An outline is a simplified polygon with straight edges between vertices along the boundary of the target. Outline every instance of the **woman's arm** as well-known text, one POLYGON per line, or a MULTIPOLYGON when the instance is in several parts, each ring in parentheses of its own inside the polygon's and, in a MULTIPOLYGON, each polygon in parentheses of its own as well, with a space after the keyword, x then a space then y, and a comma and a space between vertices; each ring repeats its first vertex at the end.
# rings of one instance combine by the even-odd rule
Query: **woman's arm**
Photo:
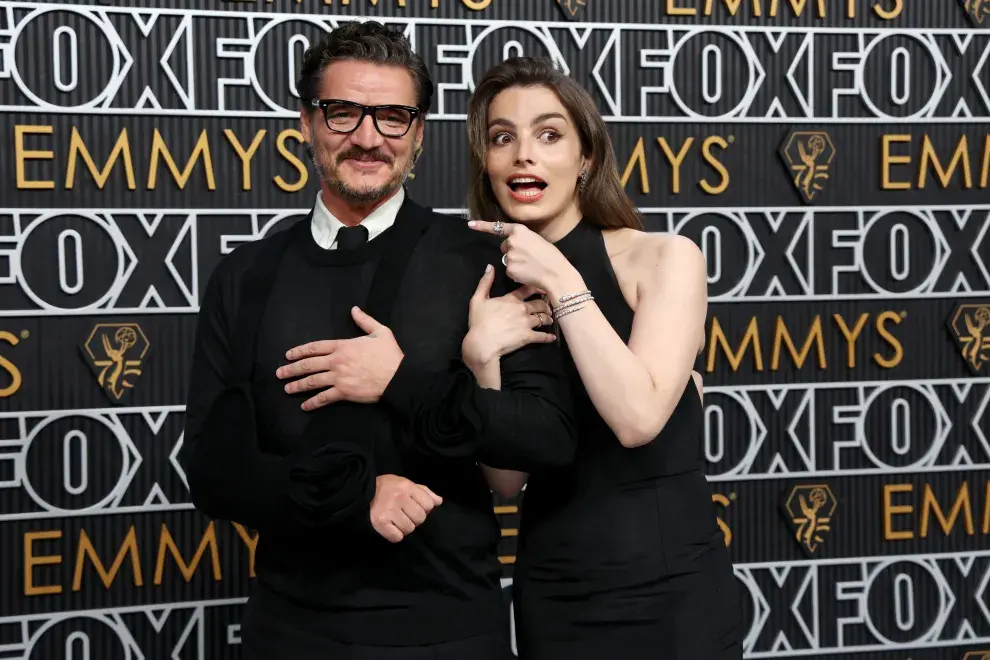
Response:
MULTIPOLYGON (((508 498, 516 496, 522 489, 528 478, 528 473, 510 470, 496 469, 482 464, 481 468, 491 489, 501 497, 508 498)), ((485 363, 480 363, 472 359, 471 355, 467 351, 464 356, 466 364, 475 376, 480 387, 488 389, 500 390, 501 386, 500 362, 497 358, 485 363)))
MULTIPOLYGON (((558 322, 585 387, 597 410, 625 447, 637 447, 652 441, 664 426, 676 407, 687 384, 691 382, 694 362, 704 343, 704 327, 707 310, 707 283, 704 256, 690 239, 677 236, 664 236, 657 239, 643 237, 632 262, 637 274, 638 301, 628 347, 621 339, 593 301, 583 303, 582 310, 560 316, 558 322)), ((561 297, 583 291, 587 287, 576 269, 569 267, 547 285, 553 307, 561 297)))
MULTIPOLYGON (((469 332, 462 345, 464 362, 474 375, 480 387, 491 390, 497 390, 502 389, 502 380, 501 361, 497 358, 483 362, 477 360, 472 349, 475 344, 469 332)), ((481 469, 490 488, 502 497, 514 497, 519 494, 529 477, 525 472, 518 472, 514 470, 499 470, 481 464, 481 469)))

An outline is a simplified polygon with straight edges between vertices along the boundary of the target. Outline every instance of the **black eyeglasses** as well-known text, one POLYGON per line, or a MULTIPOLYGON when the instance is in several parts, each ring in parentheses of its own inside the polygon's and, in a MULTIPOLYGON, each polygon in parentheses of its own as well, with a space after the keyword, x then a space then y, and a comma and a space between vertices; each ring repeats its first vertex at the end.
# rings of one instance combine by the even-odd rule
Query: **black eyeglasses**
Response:
POLYGON ((418 108, 400 105, 367 106, 345 100, 329 99, 312 99, 311 106, 322 108, 327 126, 333 132, 347 134, 354 132, 367 115, 371 115, 376 130, 385 137, 394 138, 403 137, 410 129, 413 121, 421 113, 418 108))

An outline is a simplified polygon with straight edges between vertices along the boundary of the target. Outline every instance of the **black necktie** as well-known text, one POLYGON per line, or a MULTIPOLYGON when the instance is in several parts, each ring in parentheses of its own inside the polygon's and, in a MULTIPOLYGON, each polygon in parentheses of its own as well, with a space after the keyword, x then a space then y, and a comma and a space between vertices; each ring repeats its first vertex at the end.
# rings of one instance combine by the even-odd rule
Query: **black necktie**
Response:
POLYGON ((338 230, 336 238, 338 250, 351 250, 359 248, 368 241, 368 229, 362 225, 358 225, 353 227, 343 226, 338 230))

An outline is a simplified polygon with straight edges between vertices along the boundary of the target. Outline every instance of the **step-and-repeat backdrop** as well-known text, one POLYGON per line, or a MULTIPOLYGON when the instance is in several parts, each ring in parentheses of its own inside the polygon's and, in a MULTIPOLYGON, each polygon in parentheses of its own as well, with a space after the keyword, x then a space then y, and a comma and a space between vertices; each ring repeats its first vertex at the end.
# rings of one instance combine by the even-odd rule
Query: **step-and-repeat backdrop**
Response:
MULTIPOLYGON (((711 303, 703 368, 706 386, 704 449, 720 527, 746 597, 746 657, 983 658, 990 648, 990 2, 983 0, 280 0, 91 2, 0 2, 0 106, 4 120, 0 181, 0 657, 43 659, 239 658, 241 608, 253 580, 254 531, 194 512, 176 456, 182 443, 183 406, 199 297, 213 267, 231 250, 307 213, 318 187, 303 157, 293 81, 306 46, 345 21, 377 16, 403 28, 436 77, 437 94, 410 194, 443 212, 461 213, 466 200, 464 111, 475 81, 494 63, 514 54, 549 55, 593 94, 612 134, 627 191, 644 213, 650 230, 689 235, 707 254, 711 303)), ((493 502, 503 528, 504 584, 511 583, 519 502, 493 502)))

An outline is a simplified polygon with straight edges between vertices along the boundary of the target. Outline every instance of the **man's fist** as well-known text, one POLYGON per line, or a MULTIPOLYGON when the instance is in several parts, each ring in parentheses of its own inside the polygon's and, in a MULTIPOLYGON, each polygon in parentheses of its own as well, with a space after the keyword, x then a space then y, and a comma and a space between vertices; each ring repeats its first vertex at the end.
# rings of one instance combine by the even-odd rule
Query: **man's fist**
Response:
POLYGON ((390 542, 397 543, 414 531, 416 527, 423 523, 430 512, 442 503, 442 499, 428 488, 396 475, 384 475, 376 477, 376 494, 372 501, 370 513, 372 525, 376 531, 390 542))

